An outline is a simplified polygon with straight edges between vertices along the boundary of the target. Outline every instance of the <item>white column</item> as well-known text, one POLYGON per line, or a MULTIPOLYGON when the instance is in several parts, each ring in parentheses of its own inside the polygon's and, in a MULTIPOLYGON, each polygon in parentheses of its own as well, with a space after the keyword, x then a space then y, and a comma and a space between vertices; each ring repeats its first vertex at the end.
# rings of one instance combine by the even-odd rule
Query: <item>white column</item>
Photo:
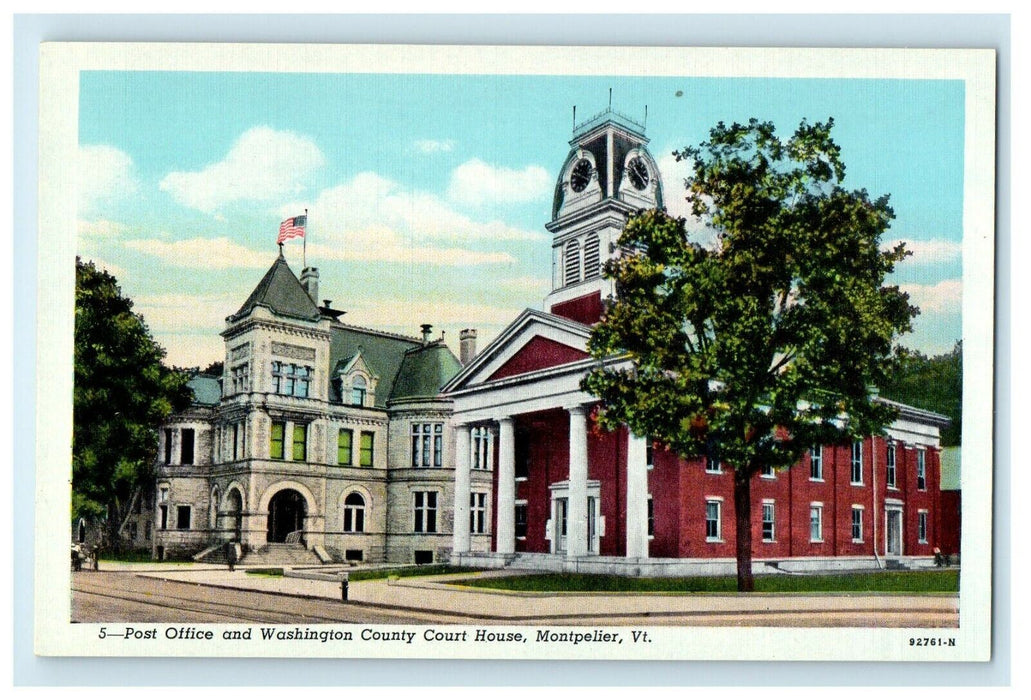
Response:
POLYGON ((588 471, 586 418, 586 407, 578 405, 568 408, 570 419, 569 442, 569 484, 567 556, 571 558, 586 555, 588 551, 587 481, 588 471))
POLYGON ((514 520, 515 492, 515 446, 514 419, 510 417, 498 418, 499 426, 499 450, 496 549, 497 553, 510 554, 515 552, 515 524, 514 520))
POLYGON ((466 553, 470 550, 470 426, 466 424, 458 424, 454 426, 456 433, 455 475, 455 481, 453 519, 453 553, 466 553))
POLYGON ((293 437, 294 423, 291 421, 286 421, 284 425, 283 456, 284 460, 289 461, 293 459, 293 437))
POLYGON ((647 473, 647 440, 628 432, 626 514, 626 557, 631 558, 648 558, 647 505, 648 488, 647 473))

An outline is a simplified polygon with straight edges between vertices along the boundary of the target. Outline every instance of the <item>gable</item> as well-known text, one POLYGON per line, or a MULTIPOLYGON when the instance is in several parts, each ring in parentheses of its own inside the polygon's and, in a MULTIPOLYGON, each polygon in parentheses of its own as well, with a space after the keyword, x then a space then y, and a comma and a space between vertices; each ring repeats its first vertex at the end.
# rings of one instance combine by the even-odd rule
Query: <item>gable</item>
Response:
POLYGON ((538 370, 583 360, 589 358, 589 354, 583 351, 542 336, 534 336, 508 360, 492 374, 488 377, 487 381, 491 381, 538 370))

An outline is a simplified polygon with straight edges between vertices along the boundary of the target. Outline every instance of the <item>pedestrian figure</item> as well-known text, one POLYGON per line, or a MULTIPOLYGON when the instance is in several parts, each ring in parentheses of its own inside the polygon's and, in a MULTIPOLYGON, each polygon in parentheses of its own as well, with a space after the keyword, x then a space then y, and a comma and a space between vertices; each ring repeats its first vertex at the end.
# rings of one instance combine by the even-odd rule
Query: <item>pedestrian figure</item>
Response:
POLYGON ((238 545, 233 541, 227 541, 225 547, 225 553, 229 571, 234 571, 239 558, 238 545))
POLYGON ((78 545, 73 545, 71 549, 71 559, 74 572, 75 571, 81 571, 82 567, 82 559, 80 550, 78 545))
POLYGON ((99 544, 92 550, 92 567, 93 571, 99 571, 99 562, 100 546, 99 544))

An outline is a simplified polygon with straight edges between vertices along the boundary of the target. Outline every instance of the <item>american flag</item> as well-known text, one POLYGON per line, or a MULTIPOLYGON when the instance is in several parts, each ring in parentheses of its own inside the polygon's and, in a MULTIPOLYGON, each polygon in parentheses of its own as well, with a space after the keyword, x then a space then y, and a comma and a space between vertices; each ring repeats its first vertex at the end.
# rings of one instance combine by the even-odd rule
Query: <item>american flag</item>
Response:
POLYGON ((280 244, 289 239, 297 237, 304 237, 305 233, 306 219, 306 215, 301 215, 284 220, 280 225, 277 243, 280 244))

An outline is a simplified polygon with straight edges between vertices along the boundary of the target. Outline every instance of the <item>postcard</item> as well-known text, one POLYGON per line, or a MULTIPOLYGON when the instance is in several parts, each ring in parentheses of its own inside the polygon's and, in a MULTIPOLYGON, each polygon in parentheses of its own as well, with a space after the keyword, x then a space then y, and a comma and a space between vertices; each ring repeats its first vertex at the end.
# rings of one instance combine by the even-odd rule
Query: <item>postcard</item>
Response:
POLYGON ((507 659, 988 661, 991 633, 995 53, 981 50, 49 43, 41 49, 35 647, 38 655, 507 659))

